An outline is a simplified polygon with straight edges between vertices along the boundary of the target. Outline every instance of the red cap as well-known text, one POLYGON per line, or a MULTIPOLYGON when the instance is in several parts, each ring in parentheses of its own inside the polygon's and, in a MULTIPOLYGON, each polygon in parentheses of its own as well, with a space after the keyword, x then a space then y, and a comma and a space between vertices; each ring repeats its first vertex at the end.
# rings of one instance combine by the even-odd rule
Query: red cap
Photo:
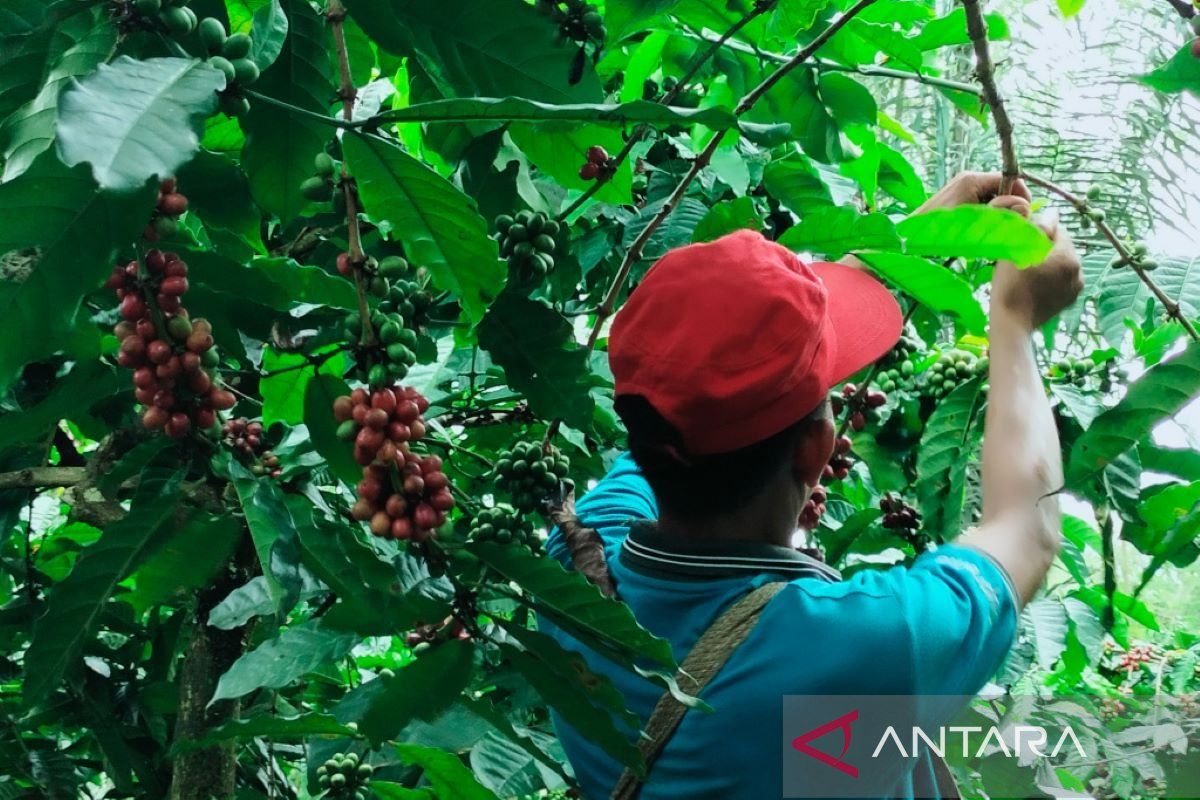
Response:
POLYGON ((889 291, 864 271, 838 263, 805 263, 790 251, 753 231, 743 229, 708 243, 693 244, 670 251, 653 266, 614 319, 608 344, 616 395, 641 395, 679 431, 689 451, 697 455, 727 452, 758 442, 790 426, 815 409, 833 386, 884 355, 899 339, 903 326, 901 310, 889 291))

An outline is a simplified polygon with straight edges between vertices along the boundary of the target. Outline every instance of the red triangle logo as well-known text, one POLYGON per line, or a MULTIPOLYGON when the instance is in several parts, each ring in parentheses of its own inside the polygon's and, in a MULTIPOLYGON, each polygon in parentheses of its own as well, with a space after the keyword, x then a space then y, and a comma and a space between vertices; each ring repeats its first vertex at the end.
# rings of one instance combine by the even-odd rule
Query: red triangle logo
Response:
POLYGON ((852 732, 851 725, 859 718, 859 710, 854 710, 827 722, 795 738, 792 742, 793 748, 817 760, 854 778, 858 778, 859 772, 857 768, 841 760, 845 755, 851 743, 852 732), (837 730, 842 732, 842 744, 841 751, 837 757, 817 749, 809 744, 811 742, 837 730))

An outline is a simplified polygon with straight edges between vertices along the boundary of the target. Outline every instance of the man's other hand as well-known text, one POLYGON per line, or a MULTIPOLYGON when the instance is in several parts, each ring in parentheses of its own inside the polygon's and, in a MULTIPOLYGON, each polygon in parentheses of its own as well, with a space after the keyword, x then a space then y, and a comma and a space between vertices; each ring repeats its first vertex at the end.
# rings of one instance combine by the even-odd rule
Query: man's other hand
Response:
MULTIPOLYGON (((915 213, 920 213, 936 209, 948 209, 967 204, 981 204, 988 203, 998 197, 1002 178, 1001 173, 964 172, 957 175, 919 207, 915 213)), ((1029 190, 1019 178, 1014 182, 1009 191, 1009 195, 1021 198, 1028 202, 1032 199, 1029 190)))
MULTIPOLYGON (((1074 302, 1083 288, 1081 262, 1068 232, 1059 225, 1057 212, 1045 212, 1034 221, 1053 242, 1052 251, 1040 264, 1021 270, 1009 262, 999 261, 994 272, 992 288, 992 311, 993 321, 1001 314, 1032 331, 1074 302)), ((1029 217, 1029 203, 1020 197, 1008 195, 996 198, 989 204, 994 207, 1007 208, 1029 217)))

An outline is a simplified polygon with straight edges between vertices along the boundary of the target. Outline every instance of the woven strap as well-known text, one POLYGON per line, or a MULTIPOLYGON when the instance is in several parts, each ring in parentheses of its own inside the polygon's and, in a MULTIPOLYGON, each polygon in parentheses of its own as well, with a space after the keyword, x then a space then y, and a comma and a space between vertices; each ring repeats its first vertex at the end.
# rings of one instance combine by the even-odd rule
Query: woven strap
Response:
MULTIPOLYGON (((787 583, 775 582, 758 587, 725 611, 701 636, 683 662, 676 676, 679 688, 689 695, 698 696, 752 631, 764 607, 787 583)), ((648 774, 658 756, 676 731, 688 709, 667 690, 655 707, 638 744, 648 774)), ((644 779, 627 767, 611 794, 611 800, 633 800, 641 790, 644 779)))

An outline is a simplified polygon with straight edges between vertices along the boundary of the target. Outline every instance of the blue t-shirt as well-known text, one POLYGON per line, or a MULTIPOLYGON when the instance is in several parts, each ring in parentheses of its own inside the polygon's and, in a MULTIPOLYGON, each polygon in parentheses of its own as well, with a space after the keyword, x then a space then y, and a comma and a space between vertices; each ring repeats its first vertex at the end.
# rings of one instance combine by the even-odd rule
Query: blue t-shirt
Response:
MULTIPOLYGON (((975 694, 999 667, 1014 638, 1017 604, 1010 580, 998 565, 978 551, 948 544, 921 556, 909 567, 862 571, 843 581, 830 568, 791 549, 763 543, 681 541, 630 521, 657 519, 654 495, 629 455, 624 454, 605 478, 576 505, 579 518, 603 537, 609 569, 621 597, 646 629, 669 641, 679 662, 719 614, 758 585, 786 580, 788 584, 764 609, 756 627, 700 695, 714 711, 689 711, 651 770, 640 800, 688 798, 783 798, 781 754, 782 698, 786 695, 902 695, 920 697, 975 694)), ((606 799, 624 768, 555 714, 555 727, 587 799, 606 799)), ((644 723, 662 694, 662 688, 595 653, 544 618, 539 626, 564 646, 582 654, 591 670, 611 679, 644 723)), ((891 797, 931 796, 933 762, 927 754, 900 767, 891 797)), ((548 553, 569 565, 571 556, 557 529, 549 536, 548 553)), ((921 723, 941 724, 945 709, 914 710, 921 723)))

